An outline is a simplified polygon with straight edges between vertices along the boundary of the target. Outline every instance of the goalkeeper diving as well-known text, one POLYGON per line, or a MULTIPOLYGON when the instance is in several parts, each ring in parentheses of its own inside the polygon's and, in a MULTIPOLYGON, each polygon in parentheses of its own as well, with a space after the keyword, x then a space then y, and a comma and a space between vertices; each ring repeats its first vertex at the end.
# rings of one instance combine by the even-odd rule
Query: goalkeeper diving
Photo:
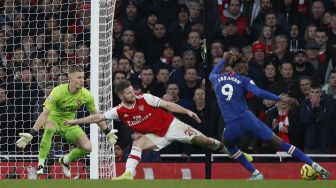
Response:
MULTIPOLYGON (((29 133, 19 133, 20 138, 16 143, 17 147, 24 149, 38 133, 39 129, 44 128, 44 133, 40 145, 37 172, 38 175, 43 174, 45 161, 50 150, 52 139, 55 134, 60 134, 68 143, 77 146, 73 149, 68 154, 61 157, 59 161, 62 167, 63 174, 67 177, 71 177, 70 167, 69 163, 83 157, 91 152, 92 146, 88 137, 82 129, 78 126, 70 126, 64 125, 64 120, 75 119, 77 112, 84 104, 92 115, 98 113, 95 107, 93 97, 89 90, 84 87, 84 68, 74 65, 69 68, 68 78, 69 76, 69 84, 62 84, 54 88, 45 101, 43 111, 40 115, 29 133)), ((106 121, 102 121, 97 123, 106 135, 107 139, 110 144, 115 144, 117 140, 117 136, 115 134, 117 130, 109 128, 105 122, 106 121)))

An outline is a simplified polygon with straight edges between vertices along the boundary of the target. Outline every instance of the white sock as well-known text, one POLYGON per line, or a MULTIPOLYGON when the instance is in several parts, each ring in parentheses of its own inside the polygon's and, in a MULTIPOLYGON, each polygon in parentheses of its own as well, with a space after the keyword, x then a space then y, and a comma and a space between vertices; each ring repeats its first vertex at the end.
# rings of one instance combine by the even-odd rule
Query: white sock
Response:
POLYGON ((141 156, 142 152, 141 148, 140 148, 133 146, 131 151, 126 162, 126 168, 125 172, 131 172, 132 176, 135 176, 136 172, 135 169, 141 159, 141 156))
POLYGON ((39 157, 38 162, 38 166, 41 166, 39 165, 44 166, 45 162, 45 159, 40 159, 39 157))
POLYGON ((257 169, 252 173, 252 175, 256 175, 260 173, 257 169))
POLYGON ((69 164, 71 162, 69 158, 68 154, 64 156, 63 159, 63 163, 65 164, 69 164))
POLYGON ((220 148, 221 144, 221 142, 213 138, 212 139, 214 143, 215 144, 211 145, 210 149, 214 150, 218 150, 220 148))

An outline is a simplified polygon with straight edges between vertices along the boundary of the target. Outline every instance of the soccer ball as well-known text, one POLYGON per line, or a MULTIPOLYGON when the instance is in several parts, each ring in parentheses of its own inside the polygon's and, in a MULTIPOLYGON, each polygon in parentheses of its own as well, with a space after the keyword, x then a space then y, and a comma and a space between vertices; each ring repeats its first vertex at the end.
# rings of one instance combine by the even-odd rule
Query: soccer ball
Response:
POLYGON ((302 178, 308 180, 315 180, 317 177, 317 172, 310 166, 306 164, 304 164, 301 169, 300 173, 302 178))

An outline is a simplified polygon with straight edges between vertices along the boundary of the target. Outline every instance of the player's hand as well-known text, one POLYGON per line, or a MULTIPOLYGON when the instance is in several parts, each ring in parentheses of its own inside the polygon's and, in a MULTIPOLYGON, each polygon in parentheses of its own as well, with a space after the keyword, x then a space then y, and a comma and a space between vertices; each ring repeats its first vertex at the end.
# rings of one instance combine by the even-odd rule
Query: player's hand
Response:
POLYGON ((73 125, 77 125, 76 120, 65 120, 64 123, 65 125, 69 125, 69 126, 73 125))
POLYGON ((188 116, 194 119, 197 123, 201 123, 201 121, 199 117, 198 118, 197 114, 189 110, 187 114, 188 116))
POLYGON ((29 133, 19 133, 19 137, 20 135, 21 137, 16 143, 17 147, 22 148, 20 149, 24 149, 33 138, 33 136, 29 133))
POLYGON ((114 134, 118 132, 119 131, 115 129, 111 129, 111 131, 107 134, 106 135, 108 142, 113 145, 117 142, 117 138, 118 138, 116 134, 114 134))

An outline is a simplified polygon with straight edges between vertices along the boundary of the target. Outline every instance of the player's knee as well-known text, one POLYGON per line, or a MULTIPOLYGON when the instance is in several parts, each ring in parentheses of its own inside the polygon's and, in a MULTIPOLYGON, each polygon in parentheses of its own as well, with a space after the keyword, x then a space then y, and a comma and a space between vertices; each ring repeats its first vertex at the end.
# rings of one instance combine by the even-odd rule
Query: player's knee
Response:
POLYGON ((92 147, 91 143, 86 143, 88 144, 81 144, 81 146, 79 148, 88 153, 91 153, 92 149, 92 147))
POLYGON ((91 153, 92 149, 91 143, 90 145, 86 146, 83 148, 82 148, 85 152, 90 153, 91 153))

